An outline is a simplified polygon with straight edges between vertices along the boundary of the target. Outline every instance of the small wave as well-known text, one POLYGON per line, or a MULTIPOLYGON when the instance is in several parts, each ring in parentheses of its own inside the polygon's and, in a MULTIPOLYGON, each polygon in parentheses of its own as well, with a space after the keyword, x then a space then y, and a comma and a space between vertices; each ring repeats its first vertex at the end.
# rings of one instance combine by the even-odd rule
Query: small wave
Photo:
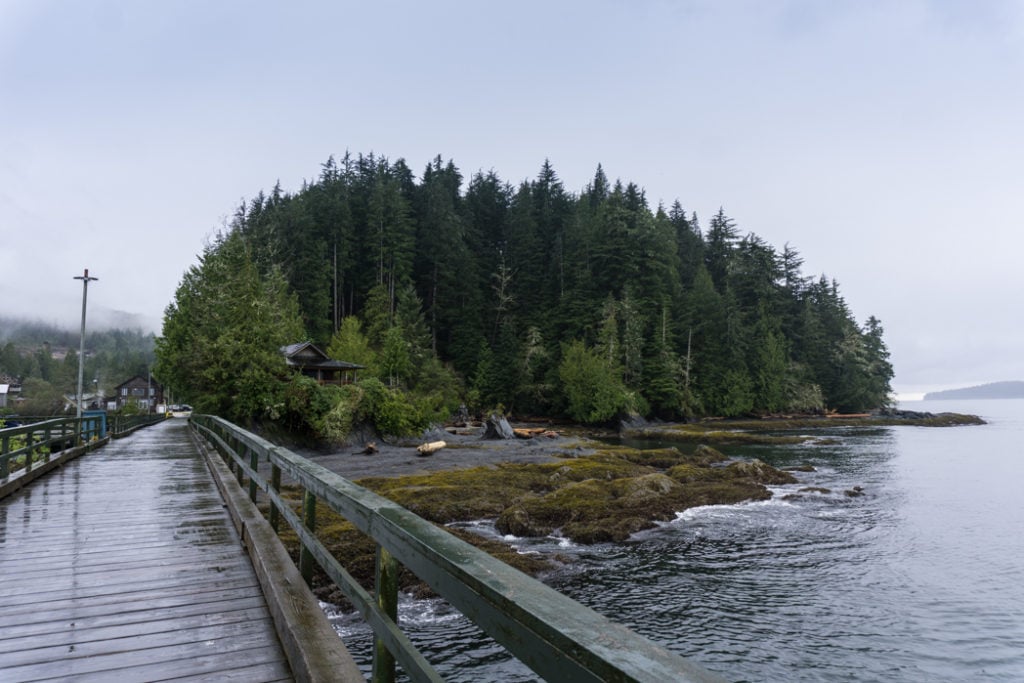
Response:
POLYGON ((804 484, 787 484, 789 485, 775 486, 768 486, 766 487, 773 497, 772 500, 780 499, 782 496, 797 492, 798 492, 800 488, 805 488, 804 484))
MULTIPOLYGON (((466 618, 441 598, 426 599, 417 599, 407 593, 399 593, 398 614, 399 622, 408 627, 418 627, 440 625, 466 618)), ((357 610, 343 610, 333 604, 320 601, 319 605, 338 634, 342 636, 365 633, 371 629, 357 610)))
POLYGON ((475 520, 451 522, 444 526, 461 529, 489 536, 498 536, 494 524, 496 519, 490 518, 484 518, 475 520))
POLYGON ((732 504, 722 504, 698 506, 675 513, 676 517, 675 522, 686 521, 708 518, 722 518, 732 516, 732 513, 745 512, 752 509, 774 507, 795 507, 790 501, 783 500, 778 496, 767 500, 759 501, 748 501, 732 504))
POLYGON ((464 619, 463 615, 452 607, 445 601, 439 598, 419 600, 403 595, 399 602, 399 620, 405 625, 417 626, 442 624, 464 619))
POLYGON ((575 548, 579 546, 568 538, 556 532, 557 533, 547 536, 546 538, 557 543, 558 548, 575 548))

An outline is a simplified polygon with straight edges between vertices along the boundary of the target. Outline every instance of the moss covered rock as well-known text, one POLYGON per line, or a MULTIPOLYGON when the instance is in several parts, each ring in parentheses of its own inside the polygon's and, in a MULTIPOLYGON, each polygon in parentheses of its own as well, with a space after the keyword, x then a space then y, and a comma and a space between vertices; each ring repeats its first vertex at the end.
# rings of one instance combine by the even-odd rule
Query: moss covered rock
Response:
POLYGON ((797 479, 791 473, 774 468, 758 459, 748 461, 736 462, 729 465, 726 469, 729 470, 730 478, 746 478, 758 484, 785 484, 796 483, 797 479))
MULTIPOLYGON (((498 531, 523 538, 560 534, 580 544, 624 541, 633 534, 675 517, 676 513, 695 506, 767 499, 772 496, 764 484, 792 483, 793 477, 758 460, 723 464, 727 456, 704 445, 687 454, 676 448, 643 451, 615 445, 590 454, 548 463, 533 464, 509 463, 401 477, 364 478, 357 483, 394 501, 426 519, 440 525, 486 518, 494 519, 498 531)), ((320 503, 317 514, 317 535, 366 588, 373 582, 375 543, 320 503)), ((504 543, 487 540, 468 532, 446 529, 516 567, 534 574, 554 566, 549 558, 520 554, 504 543)), ((399 578, 401 585, 421 596, 430 591, 404 569, 399 578)), ((320 598, 339 603, 340 597, 323 577, 316 579, 320 598)), ((297 556, 297 542, 292 531, 280 534, 297 556)), ((292 491, 295 510, 300 506, 301 492, 292 491)))

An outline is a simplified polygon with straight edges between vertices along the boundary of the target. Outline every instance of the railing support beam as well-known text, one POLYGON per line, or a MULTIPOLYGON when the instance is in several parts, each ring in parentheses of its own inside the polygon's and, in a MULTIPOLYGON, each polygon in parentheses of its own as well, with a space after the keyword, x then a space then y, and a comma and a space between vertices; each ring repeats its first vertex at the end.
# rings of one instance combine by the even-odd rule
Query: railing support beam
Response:
MULTIPOLYGON (((376 548, 375 582, 376 588, 376 598, 378 606, 396 625, 398 621, 398 564, 394 557, 384 548, 379 545, 376 548)), ((387 648, 381 638, 375 634, 374 639, 374 656, 371 683, 394 683, 396 673, 394 656, 387 648)))
MULTIPOLYGON (((316 506, 317 500, 315 495, 311 491, 306 490, 304 495, 303 506, 303 522, 305 526, 311 534, 315 533, 316 519, 316 506)), ((307 547, 303 543, 300 553, 300 572, 304 580, 308 586, 312 587, 312 580, 314 565, 314 559, 312 554, 307 547)))
MULTIPOLYGON (((280 466, 273 464, 271 474, 271 486, 274 492, 280 495, 281 485, 281 471, 280 466)), ((280 512, 276 503, 272 501, 270 511, 270 524, 275 533, 279 532, 280 518, 280 512)))

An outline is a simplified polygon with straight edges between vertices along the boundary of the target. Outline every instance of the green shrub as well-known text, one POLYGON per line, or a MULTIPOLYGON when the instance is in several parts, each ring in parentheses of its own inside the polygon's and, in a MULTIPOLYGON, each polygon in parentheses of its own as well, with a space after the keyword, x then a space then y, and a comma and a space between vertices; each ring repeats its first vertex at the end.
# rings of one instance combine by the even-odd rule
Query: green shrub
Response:
POLYGON ((351 384, 340 387, 335 405, 326 413, 323 419, 323 437, 333 443, 341 443, 347 440, 358 418, 365 392, 359 385, 351 384))
POLYGON ((422 432, 429 424, 429 420, 402 391, 388 388, 379 379, 367 379, 358 383, 365 393, 360 405, 359 417, 371 423, 380 435, 411 436, 422 432))

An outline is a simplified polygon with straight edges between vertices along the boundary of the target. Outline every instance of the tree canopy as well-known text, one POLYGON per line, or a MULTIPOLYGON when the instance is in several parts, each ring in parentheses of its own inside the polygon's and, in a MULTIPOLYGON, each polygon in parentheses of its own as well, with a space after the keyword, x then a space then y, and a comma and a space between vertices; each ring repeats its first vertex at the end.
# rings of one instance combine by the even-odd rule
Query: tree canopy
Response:
POLYGON ((581 193, 568 192, 547 160, 535 178, 513 186, 491 172, 474 174, 467 183, 453 162, 435 157, 418 180, 403 160, 348 154, 324 163, 320 175, 292 195, 278 187, 239 206, 227 233, 208 247, 199 265, 189 270, 166 313, 163 334, 157 345, 159 376, 181 392, 195 391, 194 403, 235 417, 269 411, 272 401, 253 401, 260 385, 283 372, 274 355, 279 345, 310 339, 339 359, 367 364, 385 388, 446 396, 431 399, 436 410, 460 400, 482 410, 499 404, 517 413, 558 414, 599 422, 625 409, 666 418, 818 410, 863 411, 887 403, 893 374, 877 318, 858 325, 833 280, 803 276, 799 253, 787 244, 781 252, 719 210, 705 229, 680 203, 652 208, 639 185, 609 180, 601 166, 581 193))

